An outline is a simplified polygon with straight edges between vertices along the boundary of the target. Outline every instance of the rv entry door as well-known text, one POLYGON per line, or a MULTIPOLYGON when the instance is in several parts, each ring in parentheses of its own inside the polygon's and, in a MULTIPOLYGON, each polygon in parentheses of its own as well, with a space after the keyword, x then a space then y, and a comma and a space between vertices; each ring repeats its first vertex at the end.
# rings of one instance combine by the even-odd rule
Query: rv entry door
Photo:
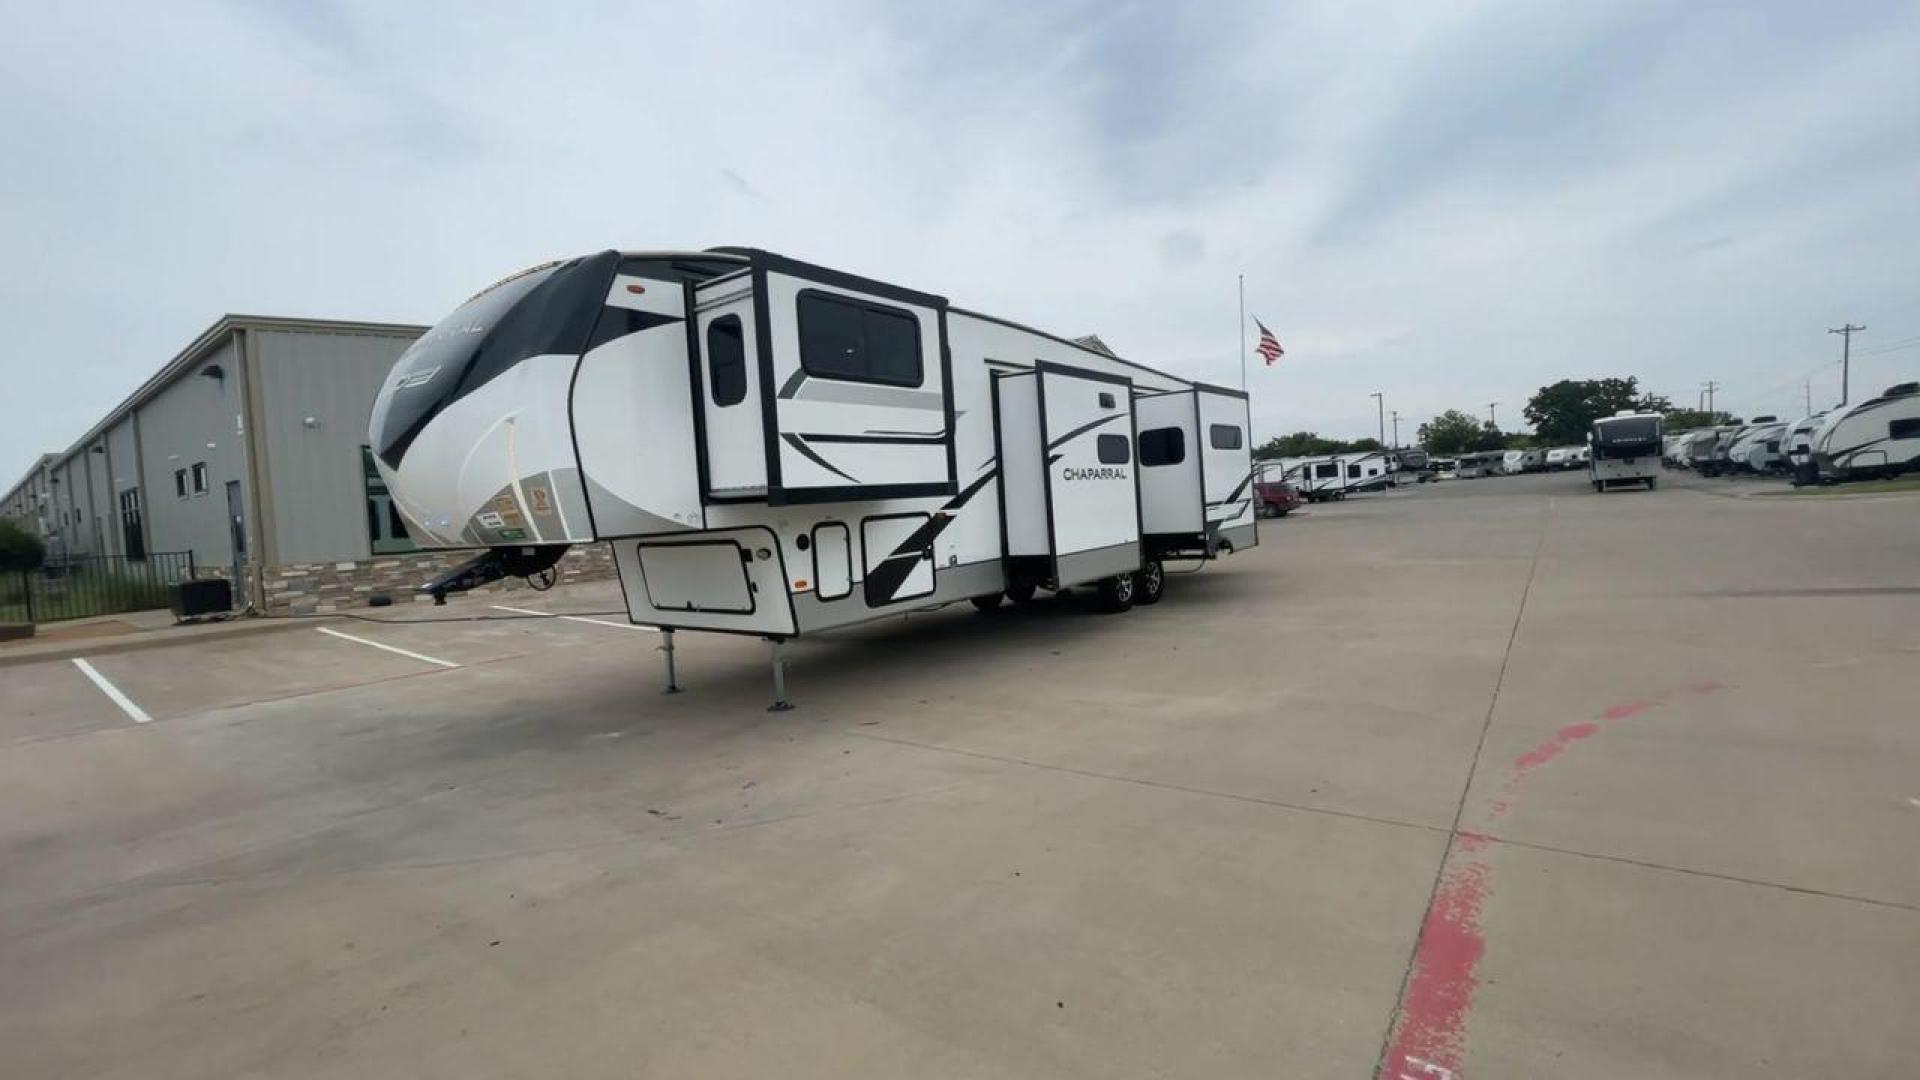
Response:
POLYGON ((695 290, 696 372, 702 423, 702 456, 707 498, 716 501, 765 498, 767 491, 767 461, 762 402, 761 372, 755 361, 756 323, 752 291, 746 274, 703 285, 695 290))

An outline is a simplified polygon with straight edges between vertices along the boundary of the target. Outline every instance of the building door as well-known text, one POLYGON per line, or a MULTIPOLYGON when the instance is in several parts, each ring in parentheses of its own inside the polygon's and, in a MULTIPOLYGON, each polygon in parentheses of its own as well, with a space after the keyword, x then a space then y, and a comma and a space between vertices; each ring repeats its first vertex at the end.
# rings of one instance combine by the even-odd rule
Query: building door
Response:
POLYGON ((139 488, 131 488, 120 493, 119 498, 123 537, 124 557, 131 561, 143 561, 146 557, 140 496, 139 488))
POLYGON ((232 554, 231 577, 236 598, 240 593, 243 571, 246 560, 246 533, 244 507, 240 481, 230 481, 225 484, 230 533, 230 545, 232 554))

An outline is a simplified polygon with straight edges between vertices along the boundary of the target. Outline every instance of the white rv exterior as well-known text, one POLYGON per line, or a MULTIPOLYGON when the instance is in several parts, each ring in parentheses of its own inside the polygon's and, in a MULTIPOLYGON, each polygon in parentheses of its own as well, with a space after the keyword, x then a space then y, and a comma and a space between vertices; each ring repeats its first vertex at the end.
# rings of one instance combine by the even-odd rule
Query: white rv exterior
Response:
POLYGON ((1920 468, 1920 383, 1907 383, 1888 388, 1881 396, 1850 406, 1842 406, 1826 414, 1810 437, 1810 451, 1822 482, 1893 475, 1920 468))
MULTIPOLYGON (((950 305, 944 298, 747 248, 699 252, 603 253, 536 268, 481 292, 427 334, 401 358, 375 404, 370 435, 379 470, 421 546, 491 548, 470 570, 480 580, 541 569, 570 543, 610 540, 632 622, 664 628, 736 632, 778 640, 958 599, 983 605, 1096 582, 1115 609, 1158 599, 1163 557, 1210 558, 1257 544, 1245 394, 1164 374, 1101 350, 950 305)), ((464 577, 439 583, 452 592, 478 581, 464 577)))
POLYGON ((1481 478, 1500 474, 1503 468, 1504 452, 1500 451, 1464 452, 1456 458, 1456 474, 1459 479, 1481 478))
POLYGON ((1731 468, 1741 471, 1766 472, 1784 459, 1781 449, 1781 440, 1788 426, 1782 422, 1770 422, 1753 425, 1744 430, 1729 447, 1728 462, 1731 468))
POLYGON ((1312 502, 1343 499, 1348 491, 1344 455, 1323 455, 1306 457, 1279 458, 1284 471, 1284 477, 1295 484, 1305 498, 1312 502))
POLYGON ((1811 445, 1814 432, 1831 410, 1824 410, 1803 418, 1789 426, 1782 440, 1782 445, 1787 461, 1787 467, 1793 475, 1797 484, 1811 482, 1817 478, 1817 471, 1813 461, 1811 445))
POLYGON ((1658 486, 1664 417, 1656 413, 1635 414, 1629 411, 1594 421, 1589 434, 1589 444, 1592 452, 1589 464, 1591 484, 1596 492, 1604 492, 1608 486, 1625 483, 1643 482, 1650 490, 1658 486))

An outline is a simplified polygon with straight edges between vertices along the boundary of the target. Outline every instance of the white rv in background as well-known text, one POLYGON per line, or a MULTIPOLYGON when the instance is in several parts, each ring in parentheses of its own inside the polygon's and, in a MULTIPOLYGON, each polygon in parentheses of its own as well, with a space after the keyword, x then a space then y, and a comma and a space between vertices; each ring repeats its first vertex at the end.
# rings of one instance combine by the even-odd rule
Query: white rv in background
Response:
POLYGON ((1500 451, 1465 452, 1457 456, 1455 472, 1458 479, 1482 478, 1501 474, 1504 452, 1500 451))
POLYGON ((1604 492, 1610 485, 1643 482, 1649 490, 1657 487, 1661 453, 1664 417, 1657 413, 1636 413, 1626 409, 1612 417, 1595 420, 1591 426, 1589 441, 1592 453, 1589 466, 1591 484, 1596 492, 1604 492))
POLYGON ((569 544, 609 539, 633 623, 758 636, 780 640, 961 599, 985 608, 1041 590, 1093 584, 1113 611, 1159 599, 1165 558, 1209 559, 1257 544, 1245 393, 1178 378, 1073 341, 951 305, 944 298, 751 249, 725 248, 701 252, 601 253, 531 269, 480 292, 416 342, 396 363, 370 418, 376 465, 421 547, 487 547, 485 555, 425 587, 436 595, 549 568, 569 544))
POLYGON ((1810 437, 1810 448, 1820 480, 1828 482, 1888 476, 1920 468, 1920 383, 1907 383, 1891 387, 1878 397, 1849 406, 1840 406, 1826 415, 1810 437))
POLYGON ((1787 459, 1787 467, 1792 474, 1797 485, 1814 482, 1817 478, 1817 470, 1812 459, 1811 442, 1813 434, 1830 410, 1824 410, 1803 418, 1789 426, 1782 440, 1783 449, 1787 459))
POLYGON ((1727 458, 1729 466, 1733 471, 1765 472, 1784 459, 1780 449, 1782 438, 1788 426, 1785 422, 1772 421, 1753 425, 1744 430, 1730 445, 1727 458))

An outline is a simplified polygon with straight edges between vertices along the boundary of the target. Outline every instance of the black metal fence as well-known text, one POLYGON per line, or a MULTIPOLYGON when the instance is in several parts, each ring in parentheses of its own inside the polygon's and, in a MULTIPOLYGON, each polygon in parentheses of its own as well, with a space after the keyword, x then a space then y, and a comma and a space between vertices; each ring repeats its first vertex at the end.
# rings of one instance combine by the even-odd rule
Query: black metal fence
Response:
POLYGON ((49 559, 40 569, 0 574, 0 621, 43 623, 100 615, 169 607, 171 585, 195 577, 193 553, 189 552, 149 552, 141 559, 131 560, 113 556, 71 556, 49 559))

